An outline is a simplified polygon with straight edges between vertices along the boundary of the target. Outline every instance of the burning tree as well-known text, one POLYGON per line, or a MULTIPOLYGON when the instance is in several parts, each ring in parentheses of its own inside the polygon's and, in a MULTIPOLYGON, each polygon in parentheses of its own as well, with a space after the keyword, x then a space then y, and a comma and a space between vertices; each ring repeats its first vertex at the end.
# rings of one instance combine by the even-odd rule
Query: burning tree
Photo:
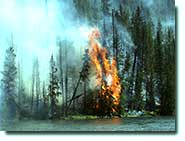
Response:
POLYGON ((118 77, 118 73, 116 65, 117 63, 115 59, 116 58, 109 59, 108 57, 108 53, 106 49, 107 48, 102 47, 98 40, 100 37, 100 33, 98 29, 94 29, 90 35, 89 36, 89 53, 88 53, 90 57, 91 63, 92 68, 95 70, 96 74, 96 85, 99 91, 98 94, 96 102, 96 109, 98 114, 102 116, 109 115, 107 116, 111 116, 113 114, 119 114, 120 97, 121 89, 120 78, 118 77))

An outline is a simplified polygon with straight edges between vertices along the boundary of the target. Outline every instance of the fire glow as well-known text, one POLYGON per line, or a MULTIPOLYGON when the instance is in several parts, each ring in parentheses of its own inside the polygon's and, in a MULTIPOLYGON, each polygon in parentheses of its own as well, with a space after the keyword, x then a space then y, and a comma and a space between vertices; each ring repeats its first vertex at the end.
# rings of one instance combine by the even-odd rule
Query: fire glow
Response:
MULTIPOLYGON (((98 40, 100 37, 101 36, 99 31, 96 27, 95 30, 94 28, 89 36, 89 55, 91 60, 91 64, 94 69, 95 69, 96 73, 96 86, 100 88, 99 93, 100 96, 104 96, 108 101, 112 96, 112 102, 114 106, 112 108, 112 112, 116 112, 117 107, 120 103, 120 98, 121 88, 120 79, 118 76, 118 71, 116 65, 116 61, 114 58, 110 60, 106 57, 108 56, 108 52, 106 48, 101 46, 101 45, 98 40)), ((99 107, 98 105, 95 107, 99 107)))

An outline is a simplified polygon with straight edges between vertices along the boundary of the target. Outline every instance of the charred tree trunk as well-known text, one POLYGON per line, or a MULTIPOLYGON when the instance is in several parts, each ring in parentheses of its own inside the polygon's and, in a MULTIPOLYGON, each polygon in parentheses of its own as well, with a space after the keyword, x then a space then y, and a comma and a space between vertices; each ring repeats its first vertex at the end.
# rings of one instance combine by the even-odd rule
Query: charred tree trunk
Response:
POLYGON ((68 58, 67 45, 65 45, 65 76, 64 80, 65 88, 65 106, 66 110, 65 111, 65 115, 63 116, 67 116, 67 111, 68 105, 67 101, 68 103, 68 58))
POLYGON ((86 84, 87 82, 85 78, 84 83, 84 113, 86 113, 86 109, 87 101, 87 96, 86 91, 87 93, 86 84))
MULTIPOLYGON (((115 11, 116 10, 112 9, 112 29, 113 37, 112 35, 113 45, 113 56, 116 61, 117 63, 118 61, 118 52, 119 40, 118 33, 117 29, 115 25, 115 11)), ((118 62, 117 64, 117 69, 118 67, 118 62)))
POLYGON ((39 74, 40 76, 39 71, 39 67, 38 58, 35 63, 37 64, 35 64, 36 66, 35 70, 36 68, 35 72, 36 70, 35 78, 36 76, 36 85, 35 83, 36 87, 35 85, 36 89, 36 115, 40 114, 39 113, 39 108, 40 94, 40 78, 39 74))
MULTIPOLYGON (((75 109, 76 103, 76 99, 74 99, 73 102, 73 112, 75 112, 75 111, 76 107, 75 109)), ((73 90, 75 87, 75 83, 73 83, 73 90)), ((74 82, 76 81, 74 80, 73 80, 74 82)))
POLYGON ((137 50, 135 50, 134 53, 134 59, 132 67, 131 78, 129 83, 128 96, 127 94, 128 98, 128 108, 129 110, 133 110, 133 95, 134 85, 135 71, 136 62, 137 56, 137 50))
MULTIPOLYGON (((65 106, 67 109, 68 104, 67 106, 68 96, 68 66, 66 66, 65 79, 65 106)), ((67 116, 67 112, 66 111, 65 116, 67 116)))
POLYGON ((32 85, 31 88, 32 86, 31 94, 32 94, 31 98, 32 96, 31 101, 31 113, 33 113, 34 101, 35 89, 34 85, 35 87, 35 76, 34 78, 35 72, 34 67, 36 66, 33 65, 32 79, 32 85))
MULTIPOLYGON (((75 98, 77 90, 79 86, 80 82, 82 78, 81 75, 80 76, 77 82, 73 92, 71 100, 69 102, 68 107, 66 107, 66 112, 64 113, 68 113, 68 109, 70 108, 72 102, 75 98)), ((77 103, 78 103, 78 102, 77 101, 77 103)))
POLYGON ((112 47, 113 51, 112 54, 113 52, 113 57, 115 57, 115 25, 114 21, 115 23, 114 19, 115 21, 114 16, 114 9, 112 9, 112 32, 113 36, 112 34, 113 42, 113 49, 112 47))

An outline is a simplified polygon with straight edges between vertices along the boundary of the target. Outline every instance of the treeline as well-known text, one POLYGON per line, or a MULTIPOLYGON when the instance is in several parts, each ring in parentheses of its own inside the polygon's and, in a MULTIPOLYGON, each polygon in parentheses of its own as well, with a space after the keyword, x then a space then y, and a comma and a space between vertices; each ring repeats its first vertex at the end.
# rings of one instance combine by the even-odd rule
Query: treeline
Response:
MULTIPOLYGON (((159 18, 158 22, 152 21, 156 19, 151 17, 152 10, 148 9, 142 2, 143 1, 138 2, 139 7, 128 1, 122 2, 117 9, 113 9, 110 0, 92 1, 87 1, 82 5, 79 0, 75 0, 75 5, 81 12, 80 16, 85 17, 91 25, 97 25, 101 27, 102 41, 103 46, 107 48, 109 56, 116 58, 118 70, 122 85, 121 104, 121 108, 122 112, 134 111, 152 111, 160 115, 175 115, 176 97, 176 47, 174 27, 165 27, 164 28, 159 18), (133 42, 134 46, 128 47, 125 43, 121 33, 123 32, 121 26, 126 28, 133 42), (97 23, 97 21, 101 21, 101 23, 97 23), (93 16, 99 13, 98 16, 93 16)), ((169 1, 168 4, 171 10, 172 14, 171 16, 175 19, 174 1, 169 1)), ((169 14, 165 12, 162 18, 169 14)))
MULTIPOLYGON (((75 7, 80 14, 79 18, 83 18, 88 21, 92 25, 99 25, 102 35, 102 45, 108 49, 108 56, 114 57, 116 61, 122 88, 119 108, 117 114, 118 115, 123 115, 131 111, 145 111, 154 112, 159 115, 176 115, 176 110, 176 49, 175 34, 172 28, 165 28, 164 29, 159 19, 158 25, 154 25, 152 19, 145 9, 140 6, 138 6, 132 13, 130 8, 120 4, 119 9, 112 9, 112 7, 109 0, 102 0, 98 7, 96 4, 100 1, 93 0, 94 3, 88 0, 81 3, 81 0, 74 0, 75 7), (128 47, 123 40, 124 40, 121 34, 122 30, 122 27, 125 27, 132 39, 134 45, 128 47), (101 20, 101 24, 97 22, 101 20)), ((11 119, 17 118, 21 119, 25 117, 37 119, 58 119, 73 114, 86 114, 104 116, 111 116, 111 107, 105 99, 101 99, 101 110, 97 110, 96 101, 100 99, 97 94, 98 93, 97 89, 92 89, 90 79, 90 59, 88 55, 88 48, 85 52, 81 62, 77 61, 70 55, 74 53, 74 46, 71 42, 67 41, 58 40, 58 53, 52 55, 50 59, 49 76, 48 80, 40 80, 39 62, 38 58, 33 61, 33 65, 31 87, 29 88, 28 84, 24 83, 21 63, 16 64, 16 55, 13 42, 6 51, 2 81, 3 103, 4 117, 11 119), (78 64, 82 63, 82 67, 78 64)))
MULTIPOLYGON (((4 69, 2 72, 3 77, 1 81, 2 94, 3 99, 2 106, 3 111, 2 117, 9 119, 13 119, 17 118, 21 119, 23 118, 46 119, 50 118, 53 119, 57 119, 62 116, 66 116, 68 111, 67 112, 68 105, 70 98, 69 94, 73 92, 73 88, 75 84, 77 77, 80 73, 70 64, 69 51, 73 50, 71 42, 66 41, 62 41, 64 42, 58 41, 58 49, 59 47, 58 53, 56 57, 51 56, 49 64, 50 64, 49 71, 49 78, 43 81, 41 81, 40 77, 39 60, 34 58, 33 64, 32 75, 31 83, 31 85, 25 83, 23 79, 24 74, 23 71, 22 64, 16 62, 16 55, 13 41, 10 46, 6 51, 6 54, 4 64, 4 69)), ((75 109, 75 100, 73 103, 73 109, 75 109)))
POLYGON ((146 16, 142 11, 141 7, 137 7, 137 9, 132 14, 131 18, 128 17, 129 13, 127 10, 124 12, 120 6, 120 10, 117 14, 120 19, 124 17, 123 24, 127 26, 135 46, 133 49, 133 53, 127 53, 125 66, 127 71, 130 66, 130 70, 125 73, 129 73, 125 79, 126 85, 125 92, 126 96, 126 106, 129 110, 133 110, 140 111, 144 109, 148 111, 155 111, 161 115, 171 115, 175 114, 176 96, 176 57, 175 36, 174 32, 172 28, 164 29, 159 20, 156 29, 152 21, 150 16, 146 16), (129 54, 133 54, 132 57, 132 61, 129 54), (121 13, 126 13, 122 15, 121 13))

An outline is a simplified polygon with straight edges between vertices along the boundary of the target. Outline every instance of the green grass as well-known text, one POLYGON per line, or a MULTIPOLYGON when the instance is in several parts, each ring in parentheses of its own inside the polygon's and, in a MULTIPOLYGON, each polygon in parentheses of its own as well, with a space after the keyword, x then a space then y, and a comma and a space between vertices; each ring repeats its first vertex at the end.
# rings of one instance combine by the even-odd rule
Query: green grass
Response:
POLYGON ((66 117, 63 119, 68 120, 86 120, 99 119, 99 117, 98 116, 88 115, 73 115, 71 116, 66 117))

